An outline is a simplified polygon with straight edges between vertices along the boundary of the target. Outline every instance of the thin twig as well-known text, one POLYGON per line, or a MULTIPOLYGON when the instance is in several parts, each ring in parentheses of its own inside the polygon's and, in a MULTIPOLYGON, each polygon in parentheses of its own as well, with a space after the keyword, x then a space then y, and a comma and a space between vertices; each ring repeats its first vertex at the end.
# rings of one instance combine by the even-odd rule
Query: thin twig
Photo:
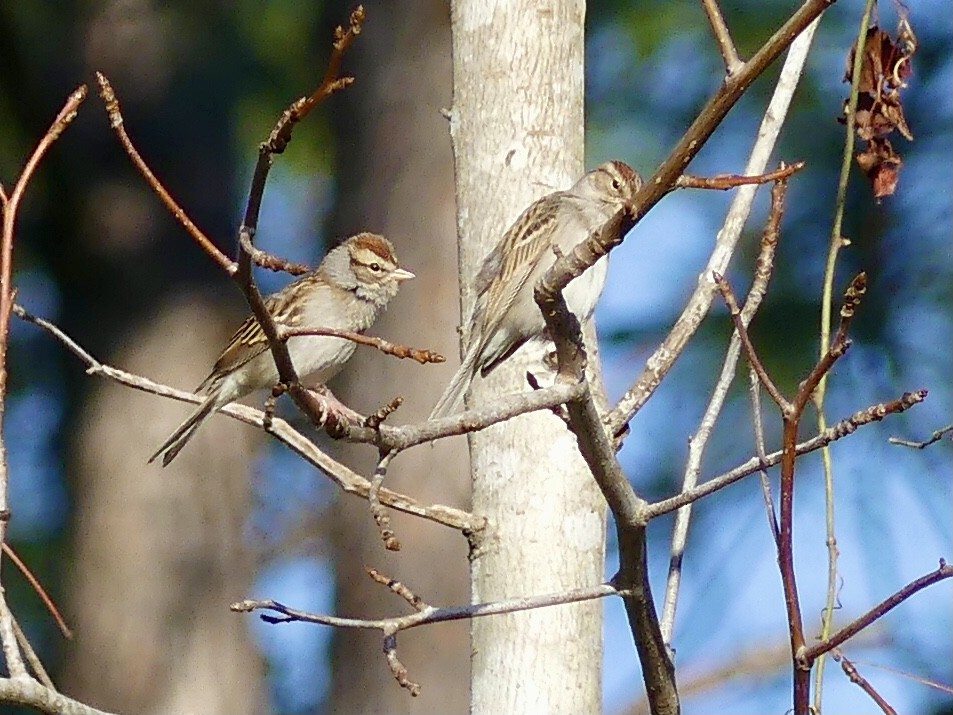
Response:
MULTIPOLYGON (((77 115, 78 110, 87 95, 87 85, 81 85, 67 99, 49 128, 40 140, 21 171, 13 190, 8 196, 5 191, 0 196, 2 203, 2 234, 0 238, 0 543, 5 545, 6 527, 10 512, 8 497, 8 465, 5 445, 2 438, 5 412, 8 371, 6 365, 10 320, 15 298, 15 290, 12 284, 14 237, 19 206, 34 173, 48 150, 77 115)), ((17 640, 13 615, 8 608, 0 587, 0 640, 8 672, 14 678, 28 677, 17 640)))
POLYGON ((780 391, 766 370, 751 342, 747 327, 741 320, 741 310, 728 281, 720 273, 714 273, 713 279, 723 298, 729 311, 730 316, 735 326, 735 330, 745 351, 751 366, 759 380, 773 400, 783 412, 790 408, 790 403, 780 391))
POLYGON ((397 454, 394 450, 382 454, 373 475, 370 485, 368 496, 369 507, 373 518, 378 528, 380 537, 386 549, 392 551, 400 551, 400 543, 391 527, 390 517, 380 501, 380 493, 390 462, 397 454))
MULTIPOLYGON (((762 463, 766 463, 767 459, 764 436, 763 415, 761 404, 760 382, 753 368, 749 366, 749 392, 752 408, 752 418, 755 437, 756 456, 762 463)), ((758 470, 761 483, 762 493, 769 525, 776 548, 778 547, 780 536, 777 513, 775 509, 770 480, 766 470, 762 468, 758 470)))
POLYGON ((36 677, 42 684, 53 692, 58 692, 54 684, 18 622, 14 617, 13 624, 18 643, 29 665, 36 677))
POLYGON ((836 648, 921 590, 942 580, 953 577, 953 567, 941 559, 938 568, 934 571, 918 578, 908 584, 829 637, 807 647, 801 649, 795 654, 798 661, 803 667, 808 667, 820 656, 836 648))
MULTIPOLYGON (((689 451, 682 486, 684 492, 696 486, 700 473, 703 456, 714 426, 723 408, 730 386, 735 375, 742 345, 736 330, 731 336, 721 371, 704 414, 694 435, 689 440, 689 451)), ((786 180, 781 179, 775 185, 772 192, 772 208, 762 236, 756 271, 740 319, 745 326, 749 325, 763 300, 773 268, 786 190, 786 180)), ((670 562, 661 620, 662 635, 666 643, 671 645, 681 577, 682 562, 686 545, 691 515, 691 505, 687 505, 677 512, 670 549, 670 562)))
POLYGON ((369 577, 376 582, 385 586, 394 593, 403 599, 416 611, 422 611, 431 607, 426 602, 403 583, 397 580, 391 578, 374 568, 368 567, 366 570, 369 577))
POLYGON ((859 686, 878 706, 885 715, 897 715, 896 711, 862 675, 861 675, 852 661, 846 658, 840 650, 835 649, 832 654, 833 658, 840 663, 842 670, 851 682, 859 686))
POLYGON ((445 357, 428 349, 420 349, 393 343, 381 338, 366 335, 357 332, 333 328, 279 328, 279 337, 284 340, 296 336, 326 336, 342 338, 363 345, 373 347, 386 354, 403 359, 410 358, 421 364, 437 364, 445 362, 445 357))
MULTIPOLYGON (((851 434, 861 427, 883 419, 888 415, 901 413, 922 402, 927 396, 927 390, 920 390, 915 392, 905 393, 901 398, 885 403, 880 403, 859 411, 847 418, 836 423, 814 437, 796 445, 794 452, 798 456, 820 449, 827 445, 851 434)), ((781 462, 784 452, 780 450, 769 454, 763 459, 756 456, 729 471, 715 477, 687 492, 649 504, 646 510, 646 516, 650 519, 666 514, 724 488, 762 469, 776 465, 781 462)))
POLYGON ((682 175, 676 182, 677 188, 690 188, 714 190, 728 190, 746 185, 760 185, 787 179, 804 168, 806 162, 800 161, 790 165, 782 163, 779 168, 771 172, 752 176, 745 175, 725 174, 709 177, 699 177, 691 175, 682 175))
POLYGON ((728 76, 735 75, 744 64, 740 59, 717 0, 701 0, 724 61, 728 76))
POLYGON ((7 543, 3 542, 0 546, 4 554, 12 560, 40 598, 53 618, 65 639, 70 640, 73 638, 73 634, 53 601, 36 577, 22 560, 16 553, 7 543))
MULTIPOLYGON (((842 227, 855 138, 856 114, 859 98, 859 88, 863 63, 864 47, 871 18, 876 0, 866 0, 854 48, 854 60, 851 72, 851 90, 846 109, 846 132, 831 232, 823 282, 820 327, 819 355, 823 356, 829 349, 832 319, 834 279, 840 249, 849 245, 849 240, 842 235, 842 227)), ((826 542, 828 546, 827 591, 821 631, 822 637, 829 635, 833 621, 837 588, 837 562, 838 556, 835 521, 834 481, 832 455, 827 448, 821 453, 824 478, 826 542)), ((816 408, 818 430, 823 431, 828 424, 824 407, 826 392, 826 380, 823 376, 813 395, 816 408)), ((823 683, 825 659, 821 658, 817 665, 814 677, 814 707, 819 713, 822 709, 823 683)))
MULTIPOLYGON (((614 434, 621 437, 628 423, 654 393, 708 313, 717 292, 710 278, 713 272, 724 274, 736 249, 756 193, 756 186, 739 187, 698 286, 668 336, 647 360, 645 367, 607 417, 607 423, 614 434)), ((745 175, 757 175, 763 172, 770 158, 805 65, 819 17, 828 3, 819 0, 803 4, 785 26, 788 40, 793 39, 776 87, 762 120, 757 137, 744 171, 745 175)), ((733 102, 735 83, 751 81, 758 73, 751 72, 755 62, 765 52, 777 57, 769 46, 780 39, 780 30, 740 71, 726 81, 725 85, 711 100, 671 156, 648 182, 637 198, 641 211, 645 211, 661 197, 663 191, 652 189, 656 182, 667 185, 678 179, 693 154, 681 161, 679 152, 708 136, 708 119, 723 116, 720 105, 727 101, 726 112, 733 102)))
POLYGON ((892 444, 918 449, 923 449, 939 441, 947 434, 953 433, 953 423, 934 431, 928 439, 923 441, 913 441, 904 439, 897 437, 889 437, 888 442, 892 444))
POLYGON ((129 137, 125 129, 118 99, 110 82, 102 73, 97 71, 96 75, 100 88, 100 94, 112 127, 127 154, 154 193, 160 198, 172 215, 183 227, 202 249, 209 256, 230 275, 234 274, 237 266, 223 253, 214 244, 189 217, 155 175, 143 159, 129 137))

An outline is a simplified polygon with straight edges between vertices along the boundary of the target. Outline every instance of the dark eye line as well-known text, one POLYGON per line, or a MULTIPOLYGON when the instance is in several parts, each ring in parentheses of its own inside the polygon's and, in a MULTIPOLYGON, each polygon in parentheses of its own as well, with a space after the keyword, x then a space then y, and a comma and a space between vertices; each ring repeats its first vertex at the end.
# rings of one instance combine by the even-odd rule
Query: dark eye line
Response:
POLYGON ((375 273, 382 271, 384 267, 383 267, 382 263, 375 261, 370 263, 366 263, 355 259, 351 262, 356 266, 360 266, 369 270, 375 273))

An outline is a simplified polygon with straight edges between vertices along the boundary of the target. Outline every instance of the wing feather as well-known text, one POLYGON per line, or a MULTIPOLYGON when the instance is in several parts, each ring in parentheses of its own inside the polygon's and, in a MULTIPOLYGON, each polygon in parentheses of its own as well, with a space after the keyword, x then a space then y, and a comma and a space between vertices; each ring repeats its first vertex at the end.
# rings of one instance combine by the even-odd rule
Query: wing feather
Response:
POLYGON ((475 325, 471 340, 478 340, 482 351, 513 304, 517 295, 532 273, 540 258, 550 246, 549 240, 556 217, 549 205, 559 201, 560 197, 564 192, 557 192, 543 197, 525 210, 507 232, 499 244, 485 260, 477 278, 478 297, 475 314, 479 316, 479 323, 475 325))

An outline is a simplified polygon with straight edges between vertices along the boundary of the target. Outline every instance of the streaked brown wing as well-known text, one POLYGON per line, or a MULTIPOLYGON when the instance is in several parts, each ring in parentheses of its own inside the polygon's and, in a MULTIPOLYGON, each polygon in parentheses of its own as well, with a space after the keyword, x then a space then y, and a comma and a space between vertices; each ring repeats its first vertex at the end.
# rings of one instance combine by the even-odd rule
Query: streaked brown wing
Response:
MULTIPOLYGON (((254 316, 249 316, 233 335, 213 367, 212 375, 228 373, 240 367, 268 349, 268 342, 263 330, 254 316)), ((276 315, 278 306, 285 298, 285 291, 281 291, 265 299, 265 306, 271 315, 276 315)))
POLYGON ((519 291, 523 287, 543 254, 551 246, 547 237, 551 234, 556 215, 549 205, 559 201, 562 192, 557 192, 544 197, 530 206, 517 220, 504 236, 500 244, 486 260, 476 282, 483 300, 480 329, 476 334, 484 344, 494 332, 513 303, 519 291))

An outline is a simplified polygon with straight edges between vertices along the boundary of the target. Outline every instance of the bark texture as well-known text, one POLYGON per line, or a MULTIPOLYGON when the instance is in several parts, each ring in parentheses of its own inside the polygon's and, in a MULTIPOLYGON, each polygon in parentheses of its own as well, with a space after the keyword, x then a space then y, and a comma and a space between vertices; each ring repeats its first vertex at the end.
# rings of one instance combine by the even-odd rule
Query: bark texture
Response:
MULTIPOLYGON (((455 156, 463 315, 467 315, 474 298, 471 287, 481 262, 519 213, 540 195, 570 186, 584 171, 584 3, 579 0, 556 0, 542 4, 528 0, 505 4, 460 0, 452 4, 454 86, 451 131, 455 156)), ((599 583, 604 573, 605 504, 564 423, 551 414, 536 413, 488 429, 470 439, 474 511, 491 519, 491 528, 472 565, 472 597, 475 603, 550 592, 599 583)), ((512 712, 580 713, 601 711, 601 604, 584 604, 476 620, 472 624, 472 713, 512 712)), ((543 346, 535 343, 520 350, 485 381, 475 380, 470 399, 478 405, 503 392, 528 389, 525 372, 542 373, 543 346)))

